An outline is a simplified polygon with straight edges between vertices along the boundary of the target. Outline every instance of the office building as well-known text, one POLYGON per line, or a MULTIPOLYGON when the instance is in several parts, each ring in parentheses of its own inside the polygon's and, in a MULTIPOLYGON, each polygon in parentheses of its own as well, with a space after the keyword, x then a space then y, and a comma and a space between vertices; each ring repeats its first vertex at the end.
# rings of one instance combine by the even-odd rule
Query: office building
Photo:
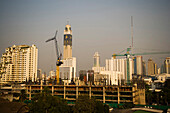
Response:
POLYGON ((132 63, 133 67, 133 70, 132 68, 133 74, 142 75, 143 75, 143 70, 144 72, 143 67, 143 60, 142 56, 137 56, 133 57, 133 65, 132 63))
POLYGON ((149 59, 148 60, 148 75, 154 75, 158 73, 157 69, 157 65, 151 58, 149 59))
POLYGON ((146 64, 144 60, 142 61, 143 71, 143 75, 146 75, 146 64))
POLYGON ((136 64, 137 62, 137 75, 143 75, 143 61, 142 56, 136 56, 137 60, 136 64))
POLYGON ((0 70, 2 74, 1 82, 20 82, 31 81, 33 82, 37 80, 37 68, 38 54, 38 50, 36 46, 34 45, 30 46, 26 45, 20 45, 18 46, 14 45, 11 47, 6 48, 5 53, 2 54, 1 61, 1 70, 0 70))
POLYGON ((167 57, 164 62, 165 68, 165 73, 170 74, 170 57, 167 57))
POLYGON ((94 57, 93 55, 94 60, 94 64, 93 65, 92 70, 94 70, 94 73, 100 73, 100 71, 104 71, 105 69, 105 67, 100 67, 100 56, 98 52, 95 52, 94 57))

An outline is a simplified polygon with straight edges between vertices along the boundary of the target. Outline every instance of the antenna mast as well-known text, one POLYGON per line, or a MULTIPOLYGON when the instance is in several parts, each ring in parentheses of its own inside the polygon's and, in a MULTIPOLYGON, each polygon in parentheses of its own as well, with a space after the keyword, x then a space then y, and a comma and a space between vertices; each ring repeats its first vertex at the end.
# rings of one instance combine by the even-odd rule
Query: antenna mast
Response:
POLYGON ((132 49, 133 47, 133 16, 131 16, 131 32, 132 44, 132 49))
POLYGON ((69 25, 69 18, 67 18, 67 25, 69 25))

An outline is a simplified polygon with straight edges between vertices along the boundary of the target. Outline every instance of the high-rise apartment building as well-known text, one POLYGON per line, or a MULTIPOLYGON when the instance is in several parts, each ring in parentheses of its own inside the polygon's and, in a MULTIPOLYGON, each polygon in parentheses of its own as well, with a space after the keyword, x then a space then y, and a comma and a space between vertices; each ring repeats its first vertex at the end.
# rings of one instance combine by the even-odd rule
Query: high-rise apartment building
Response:
POLYGON ((143 71, 143 75, 146 75, 146 64, 144 60, 142 61, 143 71))
POLYGON ((157 68, 157 64, 150 58, 149 60, 148 58, 148 75, 153 75, 158 74, 157 68))
POLYGON ((142 56, 136 56, 137 60, 136 64, 137 62, 137 75, 143 75, 143 61, 142 56))
POLYGON ((5 52, 6 53, 2 54, 1 61, 1 66, 0 70, 2 74, 1 77, 1 82, 21 82, 28 81, 30 80, 34 82, 36 79, 37 81, 37 68, 38 54, 38 50, 36 46, 34 45, 30 46, 26 45, 20 45, 18 46, 14 45, 11 47, 6 48, 5 52))
POLYGON ((142 75, 143 75, 143 60, 142 56, 136 56, 134 57, 133 58, 133 74, 142 75))
POLYGON ((63 60, 64 60, 68 58, 71 58, 72 56, 72 33, 71 26, 67 24, 65 27, 64 34, 64 51, 63 55, 64 53, 63 60))
POLYGON ((104 74, 109 76, 109 79, 110 85, 114 85, 112 84, 117 85, 127 83, 131 80, 132 80, 132 60, 133 59, 129 58, 129 63, 127 63, 127 59, 126 58, 118 59, 113 58, 109 59, 106 59, 106 67, 105 71, 101 71, 100 74, 104 74))

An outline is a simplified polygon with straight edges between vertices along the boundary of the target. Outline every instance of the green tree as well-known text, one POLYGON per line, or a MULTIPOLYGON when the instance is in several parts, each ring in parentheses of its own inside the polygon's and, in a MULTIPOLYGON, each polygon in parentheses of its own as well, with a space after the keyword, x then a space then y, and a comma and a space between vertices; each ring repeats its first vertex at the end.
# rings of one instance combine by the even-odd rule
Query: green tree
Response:
POLYGON ((96 99, 92 98, 91 99, 87 96, 79 96, 79 98, 77 99, 74 107, 73 110, 74 113, 105 113, 105 110, 107 112, 108 111, 107 108, 109 107, 104 107, 103 103, 95 100, 96 99))
POLYGON ((25 90, 21 90, 20 96, 19 97, 19 101, 22 102, 25 100, 26 100, 26 94, 25 90))
POLYGON ((58 97, 53 96, 50 94, 50 90, 46 87, 47 88, 44 88, 43 92, 39 94, 36 95, 33 99, 32 103, 29 104, 30 110, 31 113, 67 113, 71 112, 68 110, 70 109, 65 100, 58 97))
POLYGON ((153 96, 152 91, 149 90, 149 84, 148 86, 145 82, 145 92, 146 102, 148 105, 152 104, 153 96))
POLYGON ((165 82, 164 86, 161 92, 161 97, 163 98, 161 98, 163 106, 164 105, 169 105, 170 103, 167 102, 170 102, 170 79, 167 79, 165 82))

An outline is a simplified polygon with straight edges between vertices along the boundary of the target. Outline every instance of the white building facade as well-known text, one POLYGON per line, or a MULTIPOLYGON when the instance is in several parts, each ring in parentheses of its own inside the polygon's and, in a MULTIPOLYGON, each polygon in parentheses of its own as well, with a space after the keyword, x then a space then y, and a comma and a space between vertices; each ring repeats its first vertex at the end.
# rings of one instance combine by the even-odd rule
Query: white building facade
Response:
POLYGON ((105 67, 100 67, 100 56, 98 52, 95 52, 94 57, 93 55, 94 61, 94 63, 92 69, 94 72, 95 73, 100 73, 100 72, 105 70, 105 67))
POLYGON ((132 59, 129 59, 129 65, 127 65, 127 60, 126 58, 120 59, 116 59, 112 58, 110 59, 106 59, 106 70, 101 72, 101 74, 105 74, 110 76, 110 83, 111 81, 110 85, 117 85, 125 83, 127 83, 127 80, 131 80, 132 78, 132 59), (129 67, 129 71, 127 71, 127 66, 129 67))
POLYGON ((61 60, 63 61, 63 63, 60 67, 60 74, 59 72, 61 80, 65 81, 69 83, 71 82, 71 80, 75 81, 76 75, 76 58, 74 57, 70 58, 69 58, 65 60, 61 60))
POLYGON ((30 80, 33 82, 37 80, 37 72, 38 54, 38 50, 36 46, 34 45, 30 46, 26 45, 18 45, 20 46, 13 45, 12 47, 6 48, 5 52, 6 53, 2 54, 1 61, 1 65, 0 69, 1 73, 1 82, 24 82, 30 80))
POLYGON ((65 27, 64 34, 64 45, 63 43, 64 47, 63 52, 64 53, 63 60, 62 59, 63 64, 60 67, 60 72, 59 72, 61 80, 66 81, 68 83, 70 83, 72 80, 75 81, 76 75, 76 58, 74 57, 72 57, 72 33, 71 26, 67 24, 65 27))

